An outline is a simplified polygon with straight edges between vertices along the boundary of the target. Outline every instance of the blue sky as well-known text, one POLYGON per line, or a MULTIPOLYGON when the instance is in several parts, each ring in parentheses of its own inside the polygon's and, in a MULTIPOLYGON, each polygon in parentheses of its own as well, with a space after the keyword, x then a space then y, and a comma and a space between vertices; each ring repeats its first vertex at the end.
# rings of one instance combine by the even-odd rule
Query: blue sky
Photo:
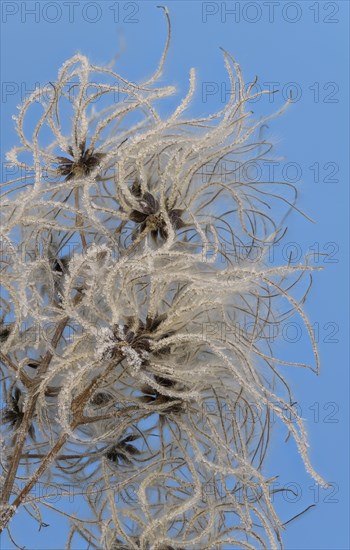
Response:
MULTIPOLYGON (((192 115, 207 115, 221 107, 228 84, 220 46, 229 51, 241 65, 245 78, 249 83, 257 74, 260 84, 280 89, 271 102, 266 98, 253 106, 257 115, 276 110, 292 91, 297 100, 282 117, 269 123, 268 135, 276 141, 276 154, 285 158, 276 166, 277 177, 298 178, 299 206, 317 223, 311 223, 296 213, 291 216, 285 241, 276 251, 276 262, 285 261, 290 246, 305 253, 317 250, 331 254, 325 262, 321 255, 318 262, 325 270, 317 273, 305 307, 318 335, 321 358, 321 372, 318 378, 309 371, 286 370, 306 422, 310 438, 310 452, 315 469, 333 484, 333 490, 316 489, 313 480, 305 473, 294 444, 290 441, 283 445, 275 437, 267 468, 272 472, 280 471, 281 484, 293 484, 299 495, 293 503, 282 497, 278 505, 282 518, 286 520, 317 501, 317 506, 289 525, 284 537, 286 550, 347 550, 350 544, 347 529, 349 474, 348 410, 349 392, 348 356, 348 236, 349 232, 348 99, 349 74, 347 65, 349 5, 347 1, 333 2, 226 2, 168 1, 172 25, 172 41, 162 83, 178 86, 180 100, 187 90, 189 68, 197 68, 198 90, 191 111, 192 115)), ((125 50, 117 63, 118 72, 135 81, 148 77, 156 66, 165 40, 166 28, 162 11, 155 8, 159 2, 75 2, 74 10, 67 2, 2 2, 2 151, 17 143, 11 117, 26 91, 55 79, 56 71, 66 59, 78 51, 85 54, 98 65, 109 61, 119 49, 122 36, 125 50)), ((18 540, 28 548, 62 548, 64 539, 59 529, 51 526, 44 542, 41 534, 24 524, 28 531, 23 537, 23 526, 16 529, 18 540)), ((285 354, 310 357, 310 350, 304 337, 296 344, 289 334, 277 347, 285 354)), ((13 545, 4 537, 1 550, 11 549, 13 545)))

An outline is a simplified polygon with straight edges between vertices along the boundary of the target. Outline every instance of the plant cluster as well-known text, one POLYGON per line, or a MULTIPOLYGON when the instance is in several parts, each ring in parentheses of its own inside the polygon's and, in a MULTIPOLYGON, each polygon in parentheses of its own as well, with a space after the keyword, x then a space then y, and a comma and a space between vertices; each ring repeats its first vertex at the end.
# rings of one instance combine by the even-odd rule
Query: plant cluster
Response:
POLYGON ((276 479, 265 477, 263 466, 270 439, 271 415, 279 418, 294 439, 306 467, 317 482, 324 483, 309 463, 305 429, 293 406, 293 397, 282 372, 287 364, 318 370, 317 351, 303 305, 308 288, 298 295, 297 283, 314 269, 306 262, 302 265, 268 266, 264 260, 250 261, 256 246, 273 245, 285 232, 271 214, 272 203, 277 200, 293 209, 295 189, 282 183, 236 181, 237 163, 269 158, 272 145, 261 138, 261 128, 271 116, 255 121, 246 105, 257 97, 253 84, 245 87, 240 67, 228 52, 222 52, 232 87, 236 91, 220 111, 203 118, 185 117, 195 90, 195 72, 191 70, 188 94, 173 112, 162 118, 155 105, 175 92, 173 87, 159 87, 170 38, 169 15, 164 9, 169 27, 168 38, 159 66, 152 77, 137 85, 129 82, 109 66, 97 67, 82 55, 75 55, 60 68, 56 81, 35 92, 21 105, 15 123, 21 146, 12 149, 7 158, 22 175, 2 185, 2 315, 1 319, 2 419, 2 526, 12 538, 9 521, 20 506, 43 526, 46 508, 56 508, 70 520, 67 548, 81 547, 82 538, 90 549, 190 550, 220 548, 280 548, 283 525, 272 504, 271 484, 276 479), (308 328, 317 367, 276 357, 268 344, 268 328, 297 314, 308 328), (54 504, 30 492, 38 481, 49 485, 61 480, 82 487, 88 482, 97 489, 79 497, 85 501, 81 518, 67 512, 62 501, 54 504), (238 325, 248 328, 239 334, 218 328, 238 325), (227 170, 222 178, 223 160, 227 170))

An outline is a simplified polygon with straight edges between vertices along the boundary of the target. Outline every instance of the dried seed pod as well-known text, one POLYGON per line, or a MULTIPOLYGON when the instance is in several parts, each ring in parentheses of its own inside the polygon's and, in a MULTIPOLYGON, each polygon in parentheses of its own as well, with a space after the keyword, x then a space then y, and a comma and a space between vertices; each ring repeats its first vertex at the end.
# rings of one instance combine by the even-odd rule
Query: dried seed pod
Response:
POLYGON ((4 325, 6 324, 1 323, 0 328, 0 342, 3 343, 7 340, 10 335, 11 331, 11 326, 10 324, 4 325))
POLYGON ((123 438, 116 444, 108 448, 104 455, 109 461, 114 463, 119 466, 124 465, 128 465, 132 464, 132 460, 136 457, 141 454, 140 450, 131 443, 135 441, 141 436, 134 434, 130 434, 123 438))
POLYGON ((58 165, 57 170, 60 175, 65 176, 65 181, 68 181, 76 177, 80 178, 81 177, 87 176, 99 165, 105 154, 100 152, 96 152, 90 148, 86 148, 86 140, 83 140, 79 145, 78 149, 80 153, 78 157, 75 156, 73 149, 70 145, 66 151, 71 155, 72 159, 62 156, 55 157, 58 165))
MULTIPOLYGON (((2 409, 1 414, 1 422, 4 424, 9 424, 13 430, 17 430, 20 426, 23 420, 24 415, 23 408, 23 402, 24 396, 22 392, 18 386, 14 386, 7 400, 6 406, 2 409)), ((34 426, 31 425, 28 431, 29 436, 34 440, 35 436, 34 426)))

